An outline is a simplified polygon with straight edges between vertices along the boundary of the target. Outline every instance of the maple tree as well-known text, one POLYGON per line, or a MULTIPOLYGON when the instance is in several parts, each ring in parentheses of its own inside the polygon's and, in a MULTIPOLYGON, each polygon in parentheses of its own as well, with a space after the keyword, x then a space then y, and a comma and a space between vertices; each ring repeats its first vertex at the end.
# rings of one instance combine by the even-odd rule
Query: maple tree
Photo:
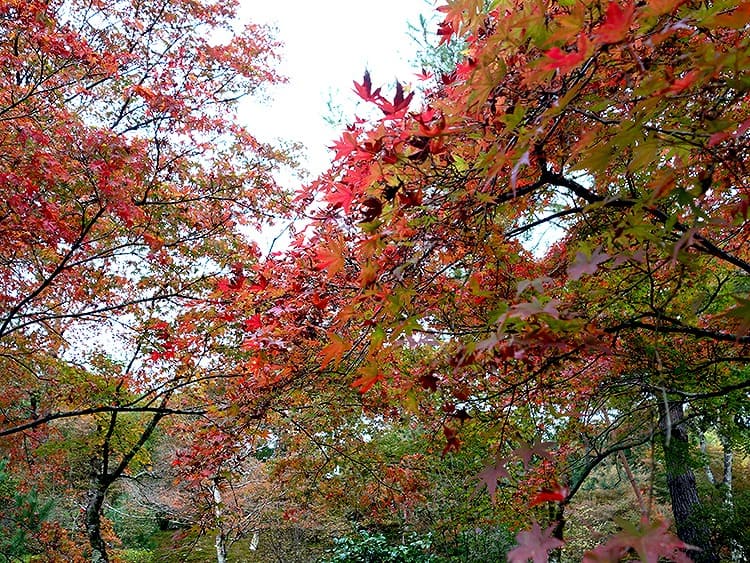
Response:
POLYGON ((555 540, 563 540, 564 512, 590 472, 605 460, 660 438, 679 540, 668 540, 661 522, 645 510, 648 519, 590 557, 612 558, 625 542, 648 559, 682 548, 695 560, 718 560, 707 521, 698 518, 700 501, 688 455, 688 422, 700 416, 711 417, 711 401, 741 402, 747 398, 748 290, 748 131, 749 10, 747 2, 492 2, 452 0, 442 7, 441 36, 466 38, 466 58, 426 89, 420 108, 400 82, 390 94, 367 74, 354 91, 382 111, 382 119, 354 122, 335 144, 336 159, 330 171, 298 195, 309 221, 286 257, 297 273, 297 286, 306 288, 326 304, 297 303, 296 318, 327 337, 317 359, 324 370, 350 375, 351 386, 381 399, 383 408, 420 412, 423 388, 443 399, 442 419, 446 456, 461 447, 460 421, 471 415, 494 419, 496 465, 481 475, 491 492, 509 474, 525 482, 531 503, 553 507, 548 525, 537 525, 521 556, 542 558, 540 546, 555 547, 540 531, 552 528, 555 540), (420 362, 403 361, 419 350, 420 362))
MULTIPOLYGON (((441 42, 461 39, 466 57, 448 72, 422 73, 422 96, 400 81, 391 90, 366 73, 354 91, 383 116, 354 122, 335 143, 333 168, 297 195, 302 217, 288 249, 265 256, 245 236, 286 203, 270 173, 285 156, 257 142, 234 118, 234 101, 277 78, 272 68, 275 46, 262 27, 236 28, 233 19, 236 4, 188 0, 0 0, 1 37, 0 110, 2 216, 0 347, 4 394, 0 400, 0 441, 11 470, 34 488, 54 483, 85 507, 78 517, 93 561, 106 561, 110 533, 101 511, 110 486, 131 470, 148 467, 155 432, 163 427, 179 446, 173 467, 202 527, 215 529, 217 559, 225 558, 230 530, 241 530, 241 509, 225 500, 226 487, 262 440, 290 447, 278 465, 316 476, 332 468, 334 454, 348 456, 349 480, 331 479, 315 493, 339 499, 346 494, 373 514, 399 508, 405 516, 427 499, 423 458, 380 444, 357 448, 368 428, 396 429, 403 418, 429 429, 443 460, 457 459, 475 431, 486 442, 472 481, 520 527, 512 560, 559 558, 576 496, 604 462, 618 463, 626 472, 642 516, 584 556, 591 561, 613 561, 631 549, 646 561, 662 557, 715 561, 721 554, 698 495, 689 442, 691 423, 739 436, 738 414, 747 397, 750 257, 747 252, 750 10, 743 1, 579 2, 451 0, 439 8, 441 42), (662 463, 678 539, 651 507, 626 455, 649 446, 662 463)), ((33 524, 34 542, 63 546, 72 559, 80 541, 59 528, 33 524)))
MULTIPOLYGON (((146 446, 157 427, 175 414, 202 421, 225 410, 227 381, 250 377, 242 358, 229 362, 236 332, 227 301, 261 253, 247 237, 278 212, 285 196, 270 174, 287 156, 257 141, 235 118, 236 100, 280 79, 273 70, 276 45, 265 28, 253 25, 241 27, 234 18, 238 3, 184 0, 4 0, 0 2, 0 144, 1 233, 4 243, 0 253, 0 358, 4 387, 0 403, 0 443, 13 471, 39 483, 61 481, 74 454, 86 469, 76 470, 86 484, 71 491, 85 507, 81 517, 92 561, 108 561, 100 516, 108 488, 132 467, 148 464, 146 446)), ((255 396, 233 407, 254 409, 255 396)))
MULTIPOLYGON (((362 535, 404 549, 413 542, 425 541, 430 547, 429 552, 439 560, 485 560, 503 555, 512 536, 506 530, 507 522, 516 520, 513 511, 495 511, 488 498, 478 490, 476 475, 482 468, 486 436, 480 425, 468 419, 462 429, 462 449, 441 459, 443 430, 440 424, 419 423, 411 417, 383 416, 370 401, 370 393, 357 397, 357 390, 345 390, 332 382, 324 394, 317 392, 304 402, 284 401, 284 421, 275 421, 273 426, 279 437, 274 455, 268 461, 272 468, 271 478, 285 489, 288 506, 287 514, 290 521, 318 530, 318 534, 334 538, 334 544, 342 546, 339 557, 344 560, 344 553, 367 552, 369 542, 362 535), (325 408, 315 404, 315 400, 325 402, 325 408)), ((420 397, 429 402, 429 394, 420 397)))

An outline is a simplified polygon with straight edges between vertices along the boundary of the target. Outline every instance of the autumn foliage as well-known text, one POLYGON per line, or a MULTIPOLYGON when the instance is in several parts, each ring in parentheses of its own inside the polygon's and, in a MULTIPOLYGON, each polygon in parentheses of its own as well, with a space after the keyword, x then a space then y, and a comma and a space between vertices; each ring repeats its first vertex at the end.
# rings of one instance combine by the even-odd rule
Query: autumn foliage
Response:
POLYGON ((695 559, 717 560, 708 529, 695 521, 699 503, 690 466, 680 448, 687 447, 686 417, 716 424, 716 400, 732 405, 747 389, 748 203, 748 6, 741 2, 493 2, 457 0, 439 8, 445 17, 438 32, 445 41, 458 34, 467 40, 466 58, 451 72, 421 86, 425 103, 415 104, 399 82, 390 94, 366 73, 354 92, 383 111, 380 119, 354 122, 334 145, 336 159, 330 171, 298 196, 313 220, 300 236, 297 262, 319 278, 317 287, 339 304, 327 310, 326 342, 318 357, 323 367, 346 365, 352 387, 415 416, 431 418, 442 426, 445 456, 460 449, 462 422, 476 416, 494 428, 496 439, 486 455, 496 459, 480 477, 494 499, 498 482, 531 488, 528 507, 548 505, 547 523, 522 534, 512 560, 546 560, 547 553, 562 545, 565 511, 591 471, 604 461, 661 436, 679 540, 670 537, 665 524, 644 505, 644 520, 588 556, 593 560, 618 560, 622 549, 633 549, 645 559, 680 556, 692 544, 695 559), (430 406, 437 396, 444 406, 436 411, 430 406), (546 448, 528 447, 553 440, 546 448))
POLYGON ((325 509, 345 500, 375 520, 395 511, 411 518, 429 500, 438 462, 469 474, 472 488, 517 536, 509 561, 559 559, 583 492, 607 463, 622 470, 640 514, 583 554, 585 561, 616 561, 632 552, 642 559, 717 561, 738 547, 719 540, 697 491, 690 439, 711 430, 721 437, 727 453, 746 433, 750 315, 748 233, 750 6, 738 1, 580 2, 451 0, 440 6, 439 42, 465 41, 464 56, 450 73, 422 73, 418 84, 380 84, 366 71, 353 92, 376 111, 370 119, 356 119, 334 142, 332 167, 289 201, 271 173, 286 155, 260 143, 235 120, 235 100, 279 79, 272 69, 275 45, 262 27, 236 28, 233 2, 158 1, 0 1, 0 119, 2 212, 0 358, 4 375, 0 412, 0 447, 16 468, 42 485, 68 467, 67 495, 78 495, 86 541, 55 535, 96 561, 107 561, 102 505, 114 481, 149 466, 158 434, 174 486, 204 529, 215 526, 217 558, 227 557, 224 542, 244 524, 239 501, 224 496, 252 466, 259 444, 275 451, 274 476, 288 488, 282 519, 303 522, 314 499, 325 509), (247 236, 290 207, 298 214, 288 247, 265 256, 247 236), (416 453, 372 436, 407 428, 426 445, 416 453), (672 505, 672 514, 658 514, 653 501, 657 474, 672 505))
POLYGON ((60 483, 71 471, 77 475, 71 486, 85 509, 80 516, 94 560, 106 560, 100 520, 103 498, 109 486, 122 475, 147 464, 144 445, 164 418, 174 414, 197 416, 209 409, 223 410, 211 382, 245 373, 217 363, 217 350, 230 344, 223 335, 232 319, 225 313, 222 279, 240 279, 244 264, 252 264, 260 254, 245 234, 259 227, 285 197, 270 175, 284 155, 258 142, 233 116, 236 100, 278 79, 273 69, 275 44, 261 26, 236 27, 234 2, 152 1, 7 1, 0 2, 0 127, 1 259, 0 292, 0 362, 3 374, 0 420, 3 454, 16 463, 19 472, 60 483))

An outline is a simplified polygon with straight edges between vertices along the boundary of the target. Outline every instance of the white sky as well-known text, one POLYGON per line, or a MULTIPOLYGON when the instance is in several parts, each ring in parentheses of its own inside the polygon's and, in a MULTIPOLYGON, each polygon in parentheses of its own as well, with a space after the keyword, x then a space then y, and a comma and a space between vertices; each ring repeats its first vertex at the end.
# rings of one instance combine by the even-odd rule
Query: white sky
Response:
POLYGON ((392 85, 396 78, 406 83, 415 82, 414 69, 410 61, 414 56, 414 48, 407 34, 408 23, 418 24, 420 12, 430 18, 434 10, 431 0, 242 0, 241 18, 246 21, 271 24, 278 29, 276 37, 285 44, 279 71, 290 79, 287 84, 269 90, 270 99, 261 104, 249 102, 243 106, 242 117, 256 136, 265 141, 287 140, 301 143, 305 148, 306 160, 302 165, 314 175, 326 169, 331 157, 327 149, 340 134, 340 130, 330 127, 324 120, 329 98, 344 107, 347 120, 351 119, 356 96, 351 89, 353 80, 361 82, 364 70, 369 68, 374 87, 386 84, 392 85))

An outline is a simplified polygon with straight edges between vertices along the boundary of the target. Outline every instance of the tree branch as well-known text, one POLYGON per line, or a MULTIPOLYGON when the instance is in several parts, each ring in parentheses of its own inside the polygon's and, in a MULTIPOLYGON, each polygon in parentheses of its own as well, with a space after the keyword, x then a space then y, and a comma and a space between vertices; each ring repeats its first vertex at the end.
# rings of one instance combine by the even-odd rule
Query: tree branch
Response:
POLYGON ((102 406, 63 412, 50 413, 32 420, 25 423, 0 430, 0 437, 8 436, 46 424, 55 420, 73 418, 102 413, 150 413, 161 414, 162 417, 166 416, 175 415, 192 416, 205 414, 207 411, 203 409, 188 410, 178 409, 173 409, 162 406, 156 407, 133 407, 111 406, 102 406))

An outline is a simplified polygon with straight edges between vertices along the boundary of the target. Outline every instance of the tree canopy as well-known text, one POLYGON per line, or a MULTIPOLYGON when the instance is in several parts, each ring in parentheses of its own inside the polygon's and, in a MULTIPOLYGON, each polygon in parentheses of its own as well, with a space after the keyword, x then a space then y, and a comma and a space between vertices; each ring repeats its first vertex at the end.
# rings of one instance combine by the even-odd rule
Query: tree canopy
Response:
POLYGON ((286 199, 273 180, 272 170, 287 157, 280 151, 260 143, 233 117, 237 99, 279 79, 273 68, 276 45, 263 27, 236 28, 236 2, 148 1, 5 1, 0 3, 2 72, 0 76, 2 231, 0 342, 3 382, 0 426, 5 456, 28 463, 27 471, 59 472, 65 466, 50 462, 53 456, 68 464, 83 463, 82 477, 89 480, 85 525, 95 560, 107 560, 98 519, 106 489, 135 462, 160 421, 169 415, 202 416, 225 409, 222 380, 239 377, 245 371, 227 365, 232 319, 224 309, 221 287, 236 282, 261 253, 245 234, 265 222, 286 199), (84 451, 65 452, 74 433, 84 451))
MULTIPOLYGON (((380 393, 386 404, 419 412, 418 390, 425 389, 441 396, 445 454, 460 447, 460 421, 477 416, 496 427, 496 460, 481 477, 492 494, 518 460, 528 471, 534 458, 542 463, 547 500, 558 503, 548 532, 562 540, 563 512, 592 470, 609 457, 662 436, 667 475, 678 532, 684 543, 653 540, 667 555, 688 544, 701 548, 696 559, 717 560, 708 530, 695 521, 699 502, 686 452, 688 420, 713 419, 718 404, 741 417, 736 405, 747 401, 748 287, 747 225, 748 15, 746 3, 493 2, 456 1, 439 8, 445 17, 438 32, 445 41, 456 35, 467 41, 466 56, 452 72, 435 77, 418 109, 400 83, 390 95, 367 74, 354 90, 382 111, 382 119, 355 123, 338 139, 333 169, 300 196, 312 208, 313 226, 303 233, 314 247, 302 256, 323 273, 330 293, 340 298, 344 287, 350 297, 334 311, 327 329, 331 343, 320 352, 325 364, 341 360, 356 366, 352 384, 364 393, 380 393), (404 363, 418 353, 420 361, 404 363)), ((661 531, 660 523, 646 523, 628 539, 613 540, 589 556, 618 558, 621 550, 661 531)), ((536 546, 558 547, 535 523, 536 546)), ((517 561, 540 554, 518 550, 517 561)))
MULTIPOLYGON (((117 481, 161 467, 175 485, 150 488, 152 505, 182 506, 202 531, 214 531, 216 560, 227 561, 229 542, 249 533, 250 500, 266 494, 284 521, 300 523, 313 508, 328 515, 316 521, 430 526, 466 540, 469 527, 516 535, 508 561, 561 559, 582 521, 589 492, 616 467, 630 487, 636 515, 579 552, 584 561, 618 561, 630 551, 642 560, 715 561, 737 556, 749 546, 711 517, 697 468, 705 466, 708 484, 720 486, 728 522, 742 518, 731 493, 733 452, 747 453, 750 323, 749 186, 750 3, 735 1, 581 2, 451 0, 440 6, 436 62, 417 84, 381 84, 366 71, 353 90, 378 113, 354 120, 335 142, 331 168, 293 196, 274 181, 274 171, 289 155, 257 141, 236 119, 236 100, 280 79, 273 68, 277 46, 262 26, 236 27, 236 3, 162 0, 0 2, 2 70, 0 94, 2 271, 0 443, 12 469, 35 485, 15 498, 37 504, 33 491, 63 489, 84 507, 77 519, 89 546, 61 523, 21 527, 41 546, 64 545, 70 556, 106 562, 112 537, 102 511, 117 481), (274 220, 295 217, 289 246, 265 256, 249 235, 274 220), (705 435, 715 435, 723 454, 721 484, 713 476, 705 435), (671 505, 671 518, 654 507, 659 498, 671 505)), ((367 541, 386 553, 386 537, 366 533, 337 543, 343 550, 367 541)), ((415 552, 433 549, 430 541, 414 540, 415 552)), ((611 502, 602 520, 621 517, 611 502)))

